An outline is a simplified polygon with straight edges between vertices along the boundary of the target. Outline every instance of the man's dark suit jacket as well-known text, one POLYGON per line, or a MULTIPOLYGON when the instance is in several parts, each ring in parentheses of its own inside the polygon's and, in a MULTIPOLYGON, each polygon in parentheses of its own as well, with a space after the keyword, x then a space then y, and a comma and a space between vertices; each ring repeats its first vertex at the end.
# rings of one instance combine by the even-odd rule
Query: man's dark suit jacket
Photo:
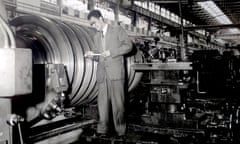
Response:
MULTIPOLYGON (((105 50, 109 50, 111 55, 105 58, 101 57, 100 56, 99 60, 97 72, 97 81, 99 82, 103 82, 105 74, 106 73, 110 80, 123 80, 125 79, 125 75, 124 58, 123 56, 128 53, 132 50, 132 43, 128 37, 127 33, 125 31, 121 26, 117 25, 116 26, 108 25, 107 34, 106 32, 105 39, 105 50)), ((95 50, 93 51, 97 52, 96 51, 100 53, 103 52, 102 45, 101 47, 102 42, 101 38, 101 34, 102 33, 98 32, 94 35, 95 50)))

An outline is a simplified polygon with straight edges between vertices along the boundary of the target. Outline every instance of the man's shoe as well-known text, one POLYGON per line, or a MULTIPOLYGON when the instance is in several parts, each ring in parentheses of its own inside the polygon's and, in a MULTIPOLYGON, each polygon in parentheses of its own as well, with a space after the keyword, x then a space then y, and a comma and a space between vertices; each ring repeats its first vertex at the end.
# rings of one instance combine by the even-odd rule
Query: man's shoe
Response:
POLYGON ((120 141, 126 141, 126 136, 124 135, 118 135, 114 138, 120 141))
POLYGON ((99 138, 108 138, 110 136, 108 134, 104 133, 98 133, 95 135, 99 138))

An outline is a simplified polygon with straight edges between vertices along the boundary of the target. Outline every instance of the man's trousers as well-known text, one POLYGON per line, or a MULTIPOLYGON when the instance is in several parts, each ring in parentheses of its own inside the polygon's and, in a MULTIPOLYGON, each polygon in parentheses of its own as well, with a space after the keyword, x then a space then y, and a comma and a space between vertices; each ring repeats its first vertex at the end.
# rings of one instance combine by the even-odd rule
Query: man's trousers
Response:
POLYGON ((124 80, 111 80, 105 75, 104 81, 100 83, 98 83, 99 87, 98 104, 99 118, 99 122, 97 130, 98 133, 107 133, 109 130, 111 116, 110 112, 112 112, 114 126, 116 131, 119 136, 124 135, 125 135, 126 131, 125 111, 125 105, 124 84, 124 80))

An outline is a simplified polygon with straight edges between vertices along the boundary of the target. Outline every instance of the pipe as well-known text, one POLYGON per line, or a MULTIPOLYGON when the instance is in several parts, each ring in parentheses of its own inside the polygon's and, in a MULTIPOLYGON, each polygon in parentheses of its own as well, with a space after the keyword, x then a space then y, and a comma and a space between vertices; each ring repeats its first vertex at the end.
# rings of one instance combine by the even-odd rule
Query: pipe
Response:
POLYGON ((3 43, 2 46, 3 44, 2 48, 8 48, 8 42, 9 44, 8 39, 7 32, 5 30, 2 23, 0 23, 0 30, 3 37, 1 39, 3 43))
POLYGON ((3 0, 0 0, 0 16, 4 19, 2 20, 7 21, 7 14, 4 3, 3 4, 3 0))
MULTIPOLYGON (((60 125, 56 128, 45 131, 40 132, 34 135, 31 135, 33 133, 30 133, 29 139, 28 142, 31 143, 35 143, 48 138, 60 135, 61 134, 62 134, 79 129, 85 126, 90 125, 96 123, 96 120, 92 119, 88 120, 87 120, 80 122, 75 122, 67 125, 63 125, 59 124, 60 125)), ((69 121, 71 120, 71 119, 69 120, 64 120, 66 121, 65 124, 69 121)), ((41 126, 46 128, 46 125, 41 126)), ((64 121, 63 119, 62 121, 64 121)), ((33 129, 34 131, 34 128, 33 129)))
POLYGON ((10 48, 16 48, 16 44, 15 39, 13 33, 10 28, 7 24, 2 18, 1 16, 0 21, 0 22, 8 35, 8 36, 10 40, 10 48))
POLYGON ((5 7, 5 6, 2 0, 0 2, 0 28, 1 32, 3 35, 3 42, 4 40, 3 48, 15 48, 16 46, 15 38, 14 37, 13 33, 7 24, 7 13, 5 7), (10 38, 10 42, 9 44, 9 40, 10 38), (10 47, 9 45, 10 43, 10 47))

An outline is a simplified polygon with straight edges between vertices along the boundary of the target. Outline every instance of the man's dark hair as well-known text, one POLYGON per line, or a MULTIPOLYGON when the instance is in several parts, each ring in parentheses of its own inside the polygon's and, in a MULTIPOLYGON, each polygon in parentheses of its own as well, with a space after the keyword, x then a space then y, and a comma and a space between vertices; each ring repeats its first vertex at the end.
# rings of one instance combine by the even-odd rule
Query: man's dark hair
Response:
POLYGON ((98 20, 101 16, 103 19, 102 13, 98 10, 94 10, 90 11, 87 18, 88 18, 88 20, 92 17, 98 18, 98 20))

